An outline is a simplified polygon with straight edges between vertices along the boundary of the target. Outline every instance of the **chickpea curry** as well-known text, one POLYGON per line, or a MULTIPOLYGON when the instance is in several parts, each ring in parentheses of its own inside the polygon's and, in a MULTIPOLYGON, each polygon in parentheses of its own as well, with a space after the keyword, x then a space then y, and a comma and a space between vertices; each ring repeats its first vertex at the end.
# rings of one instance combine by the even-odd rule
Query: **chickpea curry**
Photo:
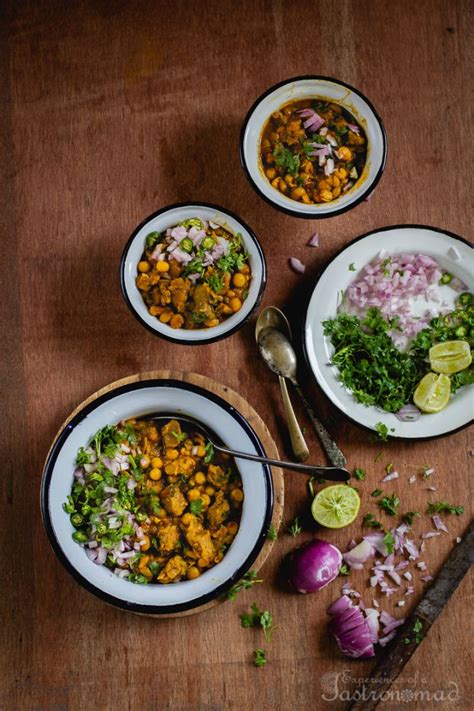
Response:
POLYGON ((291 101, 271 115, 263 130, 260 145, 261 158, 264 174, 274 188, 291 199, 306 204, 318 204, 331 202, 350 190, 362 174, 367 158, 367 139, 363 128, 345 108, 336 103, 321 99, 291 101))
POLYGON ((241 479, 232 459, 215 451, 211 443, 207 443, 201 433, 183 428, 178 420, 171 419, 162 427, 151 418, 124 421, 120 426, 108 425, 96 433, 87 447, 78 451, 71 495, 63 506, 75 529, 73 539, 84 548, 88 557, 97 564, 111 568, 117 576, 135 583, 152 583, 165 584, 194 579, 221 561, 239 529, 244 496, 241 479))
POLYGON ((146 236, 145 249, 137 266, 136 284, 151 315, 174 329, 198 329, 215 327, 242 308, 243 303, 247 297, 251 280, 251 273, 247 254, 242 244, 241 235, 232 233, 221 225, 211 221, 204 221, 198 218, 190 218, 162 233, 152 232, 146 236))

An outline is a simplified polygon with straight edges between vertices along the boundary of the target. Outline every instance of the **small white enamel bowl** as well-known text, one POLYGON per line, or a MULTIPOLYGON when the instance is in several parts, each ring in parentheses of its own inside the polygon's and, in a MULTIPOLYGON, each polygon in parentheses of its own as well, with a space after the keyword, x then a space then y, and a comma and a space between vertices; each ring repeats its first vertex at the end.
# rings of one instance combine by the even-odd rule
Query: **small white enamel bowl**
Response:
POLYGON ((63 507, 73 483, 74 461, 78 448, 87 444, 90 438, 98 429, 131 417, 163 413, 172 414, 178 418, 180 413, 192 416, 215 433, 224 443, 235 449, 261 455, 265 453, 258 437, 243 416, 233 407, 216 395, 199 387, 176 380, 155 380, 151 379, 117 386, 89 404, 84 404, 61 431, 54 443, 45 464, 41 493, 42 516, 49 540, 58 558, 72 576, 85 588, 104 601, 130 611, 149 614, 171 614, 199 607, 223 594, 249 570, 265 542, 273 510, 273 489, 271 473, 267 465, 241 460, 236 461, 243 483, 244 499, 239 531, 222 561, 196 579, 165 585, 156 584, 140 585, 119 578, 109 569, 90 561, 83 548, 72 540, 73 527, 63 507))
POLYGON ((122 293, 129 308, 142 325, 157 335, 170 341, 190 345, 202 345, 223 339, 231 335, 246 323, 260 303, 265 288, 267 271, 265 257, 259 241, 251 229, 238 217, 229 211, 214 205, 206 203, 189 202, 167 206, 149 216, 136 228, 128 241, 121 258, 120 275, 122 293), (242 243, 249 256, 248 262, 251 270, 251 280, 249 292, 240 310, 215 327, 204 329, 174 329, 150 314, 141 294, 136 285, 137 266, 144 250, 146 236, 153 231, 161 232, 176 225, 180 222, 194 217, 214 221, 235 234, 240 233, 242 237, 242 243))
POLYGON ((273 86, 257 99, 247 114, 242 129, 240 143, 240 156, 242 165, 251 184, 260 196, 272 205, 285 213, 298 217, 309 219, 326 218, 340 214, 355 207, 371 193, 380 179, 385 166, 387 153, 387 139, 382 121, 371 102, 355 88, 341 81, 321 76, 303 76, 287 80, 273 86), (291 199, 272 187, 264 173, 260 157, 260 145, 262 133, 266 122, 272 113, 291 101, 312 98, 321 98, 336 102, 348 110, 365 130, 368 141, 368 154, 363 173, 352 188, 338 198, 328 203, 307 205, 291 199))

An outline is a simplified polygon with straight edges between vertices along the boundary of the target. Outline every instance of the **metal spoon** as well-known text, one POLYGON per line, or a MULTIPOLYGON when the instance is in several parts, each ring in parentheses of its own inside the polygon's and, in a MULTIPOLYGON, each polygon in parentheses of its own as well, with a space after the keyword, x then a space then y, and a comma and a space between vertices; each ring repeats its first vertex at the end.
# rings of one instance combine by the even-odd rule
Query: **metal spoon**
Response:
MULTIPOLYGON (((289 396, 285 378, 279 374, 279 381, 286 419, 292 447, 295 456, 298 461, 305 461, 309 455, 309 450, 298 422, 289 396)), ((286 334, 291 339, 291 330, 288 321, 282 312, 275 307, 270 306, 262 310, 257 320, 255 328, 255 337, 258 345, 260 333, 266 328, 272 327, 286 334)))
POLYGON ((160 413, 145 416, 147 420, 152 420, 160 426, 167 424, 172 418, 181 423, 185 423, 191 426, 192 431, 198 431, 212 444, 215 450, 233 457, 267 464, 304 473, 306 475, 310 475, 330 481, 345 482, 349 480, 350 476, 350 472, 343 468, 336 466, 324 466, 310 465, 277 460, 262 456, 242 452, 225 447, 215 435, 204 425, 190 416, 179 413, 168 414, 160 413))
POLYGON ((279 375, 289 379, 294 386, 309 416, 330 461, 335 466, 344 467, 347 460, 324 426, 316 416, 310 404, 302 391, 296 378, 297 370, 297 360, 295 351, 286 335, 272 326, 268 326, 260 331, 258 343, 262 356, 272 370, 279 375))

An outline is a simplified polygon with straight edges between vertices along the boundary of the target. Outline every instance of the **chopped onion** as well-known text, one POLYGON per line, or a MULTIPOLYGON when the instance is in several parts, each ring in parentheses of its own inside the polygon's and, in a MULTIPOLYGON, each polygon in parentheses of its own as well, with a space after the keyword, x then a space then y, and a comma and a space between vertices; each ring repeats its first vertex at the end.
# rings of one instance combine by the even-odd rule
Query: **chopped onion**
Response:
POLYGON ((428 582, 433 580, 434 578, 430 575, 426 575, 428 576, 424 576, 420 577, 420 580, 424 582, 428 582))
POLYGON ((315 247, 319 246, 319 240, 320 238, 318 233, 316 231, 311 237, 307 243, 307 246, 315 247))
POLYGON ((430 532, 429 532, 421 534, 421 538, 423 539, 427 539, 441 535, 440 531, 432 532, 434 531, 430 532))
POLYGON ((368 540, 364 540, 354 548, 342 555, 346 563, 352 568, 358 570, 363 569, 363 564, 375 555, 375 550, 372 544, 368 540))
POLYGON ((352 658, 357 658, 361 659, 373 657, 375 654, 373 644, 375 626, 374 615, 370 615, 371 619, 369 623, 360 607, 354 605, 348 597, 344 596, 328 608, 328 613, 333 618, 329 624, 329 628, 342 652, 352 658))
POLYGON ((417 421, 421 416, 421 412, 416 406, 411 404, 408 404, 403 407, 396 413, 396 417, 401 421, 417 421))
POLYGON ((413 476, 410 476, 408 481, 410 485, 411 484, 412 484, 416 482, 416 475, 411 475, 413 476))
POLYGON ((433 515, 432 518, 433 523, 438 530, 443 531, 447 533, 449 533, 448 529, 444 523, 439 515, 433 515))
POLYGON ((393 471, 388 474, 382 480, 382 482, 386 482, 399 478, 399 474, 397 471, 393 471))
POLYGON ((290 265, 293 270, 297 273, 302 274, 305 272, 306 267, 299 259, 292 257, 289 260, 290 265))

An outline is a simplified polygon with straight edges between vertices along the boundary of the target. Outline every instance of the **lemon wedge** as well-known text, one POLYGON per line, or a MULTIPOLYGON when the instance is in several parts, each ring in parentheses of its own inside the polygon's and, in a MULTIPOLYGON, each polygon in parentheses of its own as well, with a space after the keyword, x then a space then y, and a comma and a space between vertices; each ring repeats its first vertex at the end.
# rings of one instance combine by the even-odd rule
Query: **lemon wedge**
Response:
POLYGON ((431 368, 434 372, 440 373, 453 374, 457 373, 465 369, 471 364, 472 360, 471 350, 468 342, 460 340, 455 340, 437 344, 431 347, 429 351, 429 357, 431 368))
POLYGON ((416 406, 422 411, 428 413, 436 413, 442 410, 449 402, 451 389, 451 382, 449 377, 445 374, 429 373, 422 378, 415 391, 413 399, 416 406))

